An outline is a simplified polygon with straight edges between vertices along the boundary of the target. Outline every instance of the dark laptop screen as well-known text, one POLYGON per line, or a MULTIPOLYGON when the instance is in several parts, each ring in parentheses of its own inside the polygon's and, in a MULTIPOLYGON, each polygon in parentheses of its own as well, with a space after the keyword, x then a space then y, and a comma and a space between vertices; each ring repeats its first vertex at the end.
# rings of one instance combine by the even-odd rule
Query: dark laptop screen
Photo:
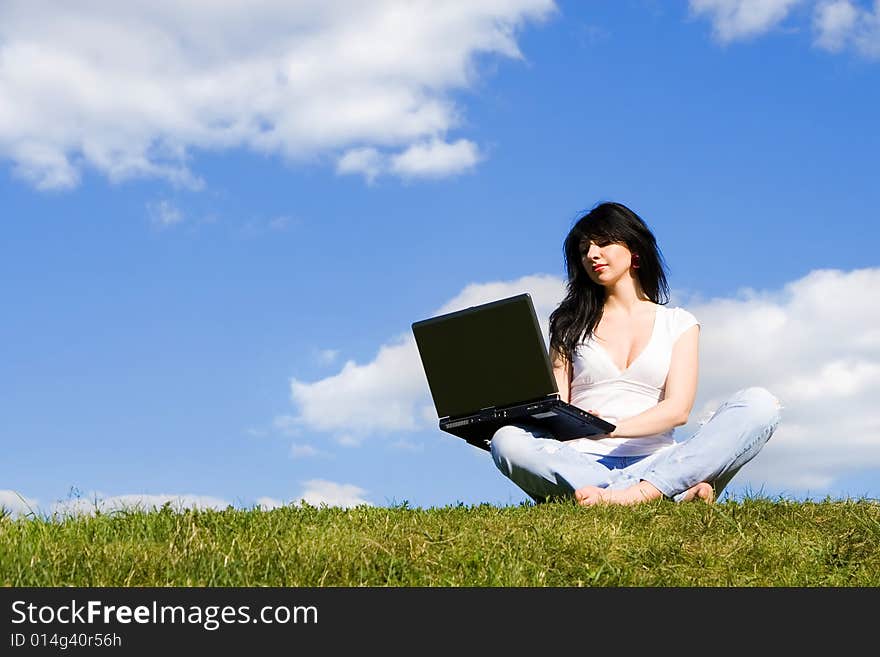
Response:
POLYGON ((439 417, 464 415, 491 406, 503 406, 539 398, 558 392, 546 347, 530 296, 523 294, 413 323, 412 328, 435 406, 439 417))

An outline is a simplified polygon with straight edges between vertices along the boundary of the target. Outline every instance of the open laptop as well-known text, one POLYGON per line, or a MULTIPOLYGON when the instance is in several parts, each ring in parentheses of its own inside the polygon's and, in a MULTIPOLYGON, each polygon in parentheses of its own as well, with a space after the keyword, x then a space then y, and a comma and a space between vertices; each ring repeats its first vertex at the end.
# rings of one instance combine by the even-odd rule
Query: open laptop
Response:
POLYGON ((615 429, 615 425, 561 400, 549 356, 530 294, 514 296, 415 322, 412 329, 438 416, 440 429, 464 439, 471 444, 486 450, 495 431, 503 425, 514 423, 536 424, 550 429, 559 440, 566 440, 605 434, 615 429))

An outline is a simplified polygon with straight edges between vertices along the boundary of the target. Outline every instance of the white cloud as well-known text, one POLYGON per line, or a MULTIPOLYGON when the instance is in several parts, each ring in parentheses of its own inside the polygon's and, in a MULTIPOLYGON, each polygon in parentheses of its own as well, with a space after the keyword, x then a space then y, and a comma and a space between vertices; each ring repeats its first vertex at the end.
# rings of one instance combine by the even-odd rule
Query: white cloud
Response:
MULTIPOLYGON (((880 420, 873 411, 875 391, 880 383, 880 345, 875 327, 880 323, 880 309, 861 300, 864 290, 876 289, 880 282, 880 268, 848 271, 817 270, 777 291, 759 292, 745 290, 735 299, 714 299, 689 308, 702 320, 700 392, 693 419, 701 419, 737 388, 758 384, 771 390, 783 403, 783 423, 762 453, 737 476, 736 483, 751 483, 756 489, 763 482, 798 490, 828 486, 840 476, 866 468, 880 468, 880 420)), ((681 430, 686 435, 696 427, 694 422, 681 430)))
POLYGON ((366 491, 352 484, 342 484, 320 479, 314 479, 305 482, 305 487, 302 493, 293 500, 294 504, 303 501, 312 506, 319 507, 323 505, 347 508, 362 505, 373 505, 362 496, 366 491))
MULTIPOLYGON (((698 395, 690 423, 678 430, 679 437, 687 437, 727 397, 743 387, 765 386, 783 403, 783 422, 765 449, 736 476, 735 484, 759 489, 766 484, 801 491, 829 486, 838 478, 865 468, 880 468, 880 417, 874 412, 880 372, 880 307, 862 302, 864 290, 880 289, 880 267, 850 271, 818 270, 775 291, 743 290, 732 298, 719 298, 696 302, 675 301, 695 314, 702 323, 700 382, 698 395)), ((436 427, 436 417, 414 340, 407 335, 381 347, 374 361, 363 364, 348 362, 338 374, 312 383, 291 381, 291 394, 299 412, 290 422, 313 433, 356 435, 364 439, 376 433, 398 441, 401 435, 436 427)), ((528 291, 532 295, 546 339, 548 315, 564 295, 563 281, 553 276, 532 276, 513 281, 470 285, 431 316, 528 291)))
POLYGON ((37 513, 38 509, 38 504, 37 499, 27 498, 15 491, 6 489, 8 490, 0 490, 0 510, 4 510, 9 513, 14 517, 19 516, 26 515, 30 513, 37 513))
POLYGON ((833 52, 837 52, 851 46, 861 55, 871 58, 880 58, 880 0, 875 0, 873 11, 855 6, 848 0, 834 0, 820 3, 815 8, 813 24, 817 34, 815 42, 818 47, 833 52))
MULTIPOLYGON (((851 48, 866 58, 880 58, 880 0, 874 0, 873 9, 862 7, 849 0, 822 0, 813 4, 812 26, 814 33, 814 43, 817 47, 832 52, 839 52, 851 48)), ((691 15, 700 18, 708 18, 712 23, 714 37, 723 44, 759 36, 768 32, 784 21, 798 4, 806 4, 801 0, 689 0, 691 15)))
POLYGON ((451 144, 438 139, 434 139, 429 142, 410 146, 406 151, 391 158, 390 170, 404 177, 441 177, 473 168, 480 159, 480 154, 476 145, 472 142, 465 139, 461 139, 451 144))
POLYGON ((780 23, 801 0, 690 0, 690 8, 692 15, 699 17, 706 16, 711 20, 715 37, 722 43, 753 37, 765 33, 780 23))
POLYGON ((561 279, 548 275, 539 274, 526 276, 516 280, 474 284, 468 285, 454 298, 435 311, 432 315, 450 313, 473 306, 527 292, 531 297, 546 341, 549 334, 549 315, 565 295, 565 284, 561 279))
POLYGON ((856 24, 857 16, 857 9, 847 0, 836 0, 831 2, 821 2, 816 6, 814 16, 814 27, 818 34, 816 41, 818 46, 831 51, 837 51, 843 48, 856 24))
POLYGON ((552 0, 492 0, 488 2, 408 0, 283 0, 233 1, 107 0, 73 4, 59 0, 7 0, 0 4, 0 156, 10 159, 16 173, 40 188, 69 188, 78 184, 84 168, 96 169, 115 181, 140 176, 163 177, 175 184, 197 187, 202 183, 188 165, 193 151, 243 148, 302 161, 337 159, 340 172, 358 171, 370 177, 385 171, 409 176, 451 174, 473 166, 477 148, 467 140, 447 141, 447 135, 461 124, 461 110, 452 99, 453 92, 468 88, 477 80, 476 56, 484 54, 521 59, 515 36, 526 23, 544 20, 556 10, 552 0))
POLYGON ((413 144, 400 154, 385 155, 374 148, 358 148, 347 151, 337 162, 337 172, 345 174, 349 173, 362 174, 370 184, 380 175, 391 173, 403 178, 439 178, 466 171, 475 167, 482 157, 476 144, 466 139, 460 139, 451 144, 435 137, 429 141, 413 144))
POLYGON ((351 173, 362 174, 368 182, 372 183, 387 167, 386 158, 376 148, 357 148, 346 151, 338 160, 336 171, 341 174, 349 174, 351 173))
POLYGON ((832 361, 822 365, 820 369, 803 374, 793 374, 781 385, 780 393, 784 398, 796 397, 805 402, 813 402, 830 406, 840 399, 846 400, 855 396, 863 396, 870 390, 877 390, 880 383, 880 363, 864 362, 851 358, 832 361))
POLYGON ((351 440, 353 436, 385 429, 400 430, 414 430, 417 426, 412 417, 412 404, 420 397, 421 381, 414 341, 408 335, 381 347, 374 362, 361 366, 349 359, 338 374, 313 383, 305 383, 293 378, 290 383, 291 398, 299 408, 299 415, 295 417, 295 424, 319 431, 343 433, 351 440), (340 398, 346 400, 344 404, 339 403, 340 398))

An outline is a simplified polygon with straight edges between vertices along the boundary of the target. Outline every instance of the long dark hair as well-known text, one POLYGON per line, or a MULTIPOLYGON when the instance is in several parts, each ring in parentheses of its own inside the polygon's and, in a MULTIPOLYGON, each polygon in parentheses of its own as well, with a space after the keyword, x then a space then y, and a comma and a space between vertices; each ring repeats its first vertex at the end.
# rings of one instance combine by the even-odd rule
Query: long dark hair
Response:
POLYGON ((567 276, 567 294, 549 318, 550 347, 572 363, 577 345, 595 329, 602 317, 605 295, 604 287, 590 279, 582 263, 581 249, 584 242, 624 244, 634 255, 638 255, 639 267, 636 271, 641 288, 650 300, 664 306, 670 299, 663 257, 653 234, 642 218, 624 205, 614 202, 602 202, 575 221, 564 242, 564 253, 567 276))

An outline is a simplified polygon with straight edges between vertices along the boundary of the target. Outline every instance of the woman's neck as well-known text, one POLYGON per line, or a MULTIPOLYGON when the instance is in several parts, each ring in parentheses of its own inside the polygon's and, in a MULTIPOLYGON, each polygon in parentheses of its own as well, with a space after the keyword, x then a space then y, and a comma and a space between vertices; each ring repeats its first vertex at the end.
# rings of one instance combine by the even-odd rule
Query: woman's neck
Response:
POLYGON ((626 314, 631 314, 646 303, 651 303, 651 300, 643 293, 630 287, 627 289, 606 289, 606 295, 604 303, 604 311, 619 312, 626 314))

